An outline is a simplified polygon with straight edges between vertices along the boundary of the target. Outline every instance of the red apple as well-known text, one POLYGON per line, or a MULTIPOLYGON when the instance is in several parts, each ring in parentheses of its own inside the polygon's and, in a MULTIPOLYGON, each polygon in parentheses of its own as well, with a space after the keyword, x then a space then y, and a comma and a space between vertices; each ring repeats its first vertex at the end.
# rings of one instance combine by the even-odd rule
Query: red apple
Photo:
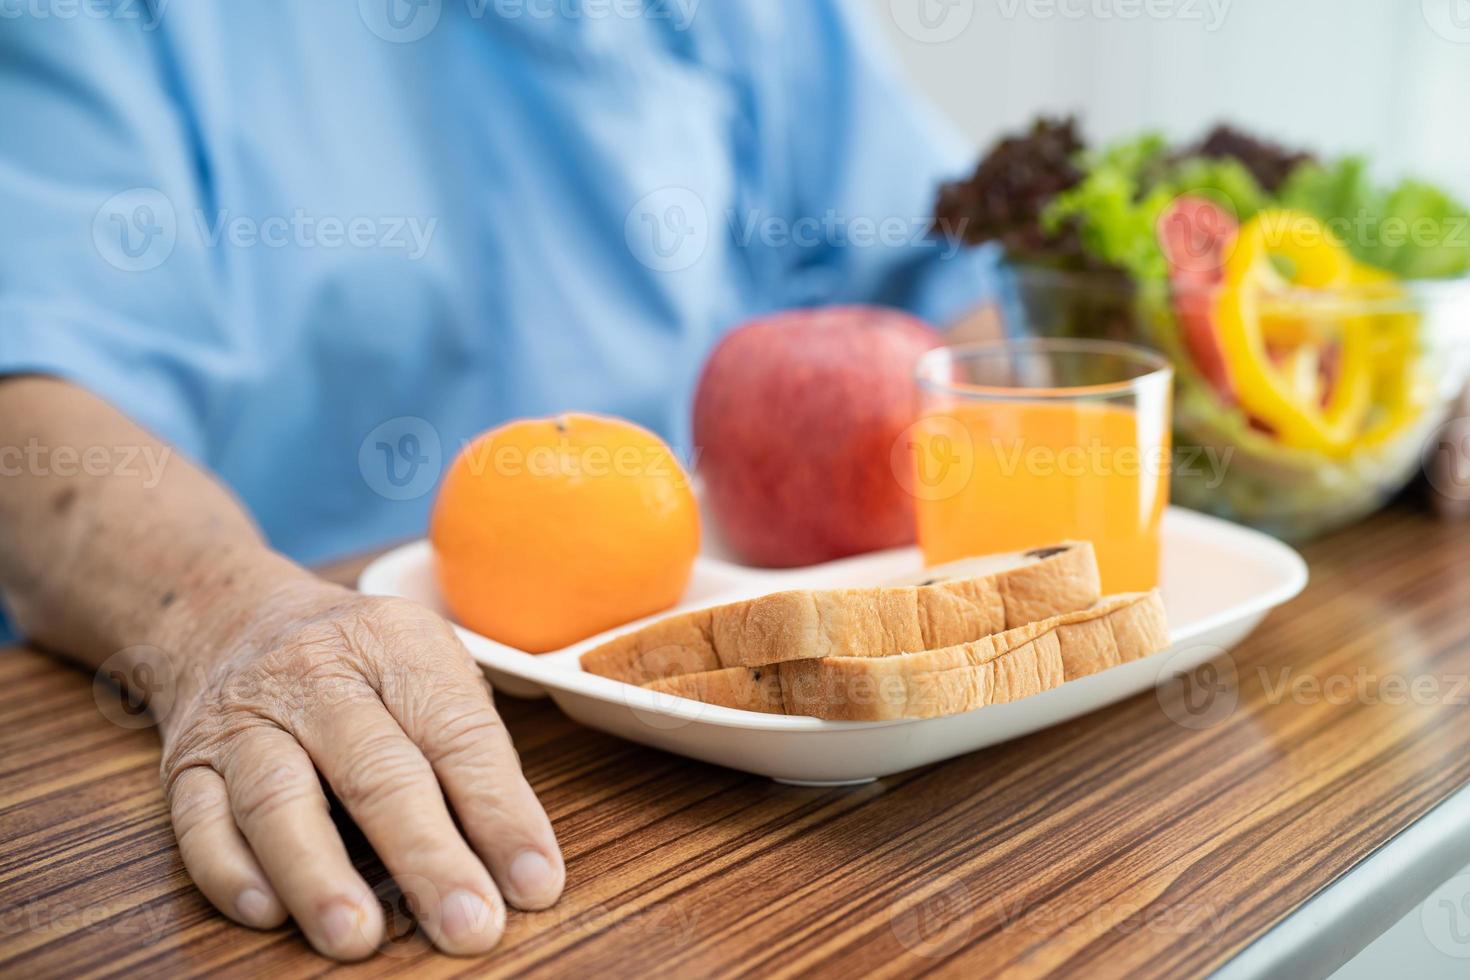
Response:
POLYGON ((899 311, 876 307, 846 306, 788 311, 752 321, 731 332, 716 346, 701 375, 694 403, 693 432, 710 513, 724 542, 745 562, 778 567, 805 565, 914 541, 913 500, 892 469, 891 448, 916 415, 913 369, 920 354, 939 344, 938 334, 921 321, 899 311))

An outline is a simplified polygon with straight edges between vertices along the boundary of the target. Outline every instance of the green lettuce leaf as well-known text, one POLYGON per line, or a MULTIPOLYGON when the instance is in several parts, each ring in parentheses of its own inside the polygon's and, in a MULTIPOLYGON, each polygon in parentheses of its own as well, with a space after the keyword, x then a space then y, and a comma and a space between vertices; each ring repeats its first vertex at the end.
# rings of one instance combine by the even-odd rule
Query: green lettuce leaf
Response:
POLYGON ((1084 247, 1094 256, 1120 268, 1141 282, 1163 281, 1170 270, 1157 237, 1157 219, 1182 194, 1201 193, 1231 208, 1242 221, 1268 204, 1268 198, 1246 168, 1236 160, 1196 157, 1172 158, 1162 137, 1151 133, 1132 141, 1116 144, 1084 159, 1085 178, 1076 186, 1058 195, 1043 212, 1043 224, 1052 232, 1066 223, 1074 223, 1084 247))
POLYGON ((1330 165, 1312 164, 1296 168, 1281 190, 1282 205, 1312 213, 1342 239, 1357 259, 1407 279, 1456 277, 1470 271, 1470 217, 1465 206, 1441 189, 1421 181, 1408 178, 1387 192, 1376 189, 1370 178, 1366 161, 1360 157, 1346 157, 1330 165))

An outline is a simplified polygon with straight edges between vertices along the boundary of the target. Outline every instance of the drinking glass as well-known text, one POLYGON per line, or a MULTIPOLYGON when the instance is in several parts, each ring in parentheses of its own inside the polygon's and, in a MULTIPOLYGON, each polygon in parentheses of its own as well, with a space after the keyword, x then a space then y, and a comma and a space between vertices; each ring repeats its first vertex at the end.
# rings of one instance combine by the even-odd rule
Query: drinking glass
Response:
POLYGON ((1021 339, 938 348, 923 356, 916 370, 921 410, 907 447, 911 451, 919 544, 929 565, 975 555, 1036 548, 1068 539, 1091 541, 1095 549, 1105 592, 1149 590, 1159 583, 1160 523, 1168 501, 1172 371, 1167 361, 1146 349, 1121 342, 1072 339, 1021 339))

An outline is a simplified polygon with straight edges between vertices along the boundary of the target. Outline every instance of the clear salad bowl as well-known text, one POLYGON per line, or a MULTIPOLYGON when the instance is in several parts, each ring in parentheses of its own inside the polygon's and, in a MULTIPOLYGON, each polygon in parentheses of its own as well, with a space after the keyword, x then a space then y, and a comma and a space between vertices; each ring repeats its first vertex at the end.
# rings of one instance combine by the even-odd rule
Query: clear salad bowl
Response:
MULTIPOLYGON (((1171 491, 1174 502, 1297 540, 1327 532, 1377 510, 1411 480, 1434 453, 1448 407, 1465 386, 1470 366, 1470 279, 1399 281, 1363 267, 1324 286, 1302 286, 1268 269, 1257 278, 1222 275, 1215 271, 1140 284, 1119 273, 1062 271, 1012 263, 1006 270, 1002 309, 1012 332, 1055 337, 1095 337, 1140 342, 1164 353, 1175 366, 1174 452, 1171 491)), ((1311 280, 1302 267, 1294 278, 1311 280)))

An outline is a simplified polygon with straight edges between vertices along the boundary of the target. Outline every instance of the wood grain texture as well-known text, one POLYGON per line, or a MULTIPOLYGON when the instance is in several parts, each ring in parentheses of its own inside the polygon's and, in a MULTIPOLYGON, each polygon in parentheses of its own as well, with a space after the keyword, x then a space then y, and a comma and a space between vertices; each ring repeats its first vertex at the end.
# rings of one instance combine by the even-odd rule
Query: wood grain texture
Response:
MULTIPOLYGON (((536 976, 719 975, 814 972, 829 975, 1173 977, 1206 973, 1470 779, 1470 552, 1467 529, 1392 510, 1308 549, 1313 585, 1228 658, 1194 675, 1195 687, 1170 686, 1029 738, 851 790, 797 789, 652 751, 576 726, 547 703, 499 699, 530 778, 548 808, 567 854, 570 886, 555 910, 512 916, 503 946, 487 959, 459 960, 434 955, 399 911, 398 938, 376 959, 344 971, 365 975, 523 974, 536 976)), ((126 731, 103 719, 86 676, 26 649, 0 655, 0 975, 35 977, 115 974, 306 976, 332 969, 290 929, 260 934, 229 924, 196 894, 178 861, 157 782, 158 747, 151 730, 126 731)), ((391 907, 397 897, 361 840, 349 832, 354 852, 391 907)))

